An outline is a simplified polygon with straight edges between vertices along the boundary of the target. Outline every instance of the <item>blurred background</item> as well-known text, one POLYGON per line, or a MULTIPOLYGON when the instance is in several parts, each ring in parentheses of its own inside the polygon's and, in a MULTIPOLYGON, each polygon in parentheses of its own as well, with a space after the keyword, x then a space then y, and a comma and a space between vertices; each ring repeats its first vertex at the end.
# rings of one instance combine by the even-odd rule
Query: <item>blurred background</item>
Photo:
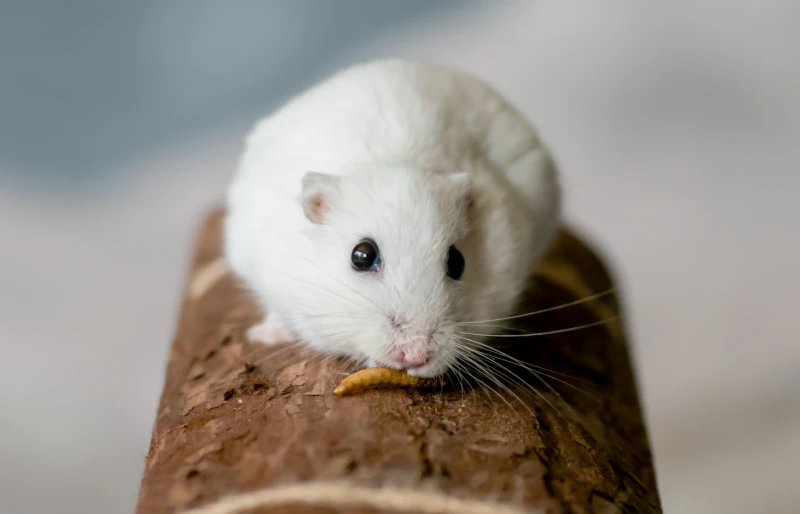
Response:
POLYGON ((622 283, 665 513, 795 513, 800 464, 800 330, 798 321, 800 207, 795 200, 800 190, 800 3, 788 0, 660 2, 478 1, 371 2, 367 0, 236 2, 139 0, 135 2, 0 0, 0 443, 0 514, 131 512, 136 498, 191 245, 203 212, 219 203, 249 126, 294 93, 346 64, 377 56, 407 56, 467 69, 492 83, 527 115, 553 150, 563 172, 569 220, 589 234, 614 265, 622 283))

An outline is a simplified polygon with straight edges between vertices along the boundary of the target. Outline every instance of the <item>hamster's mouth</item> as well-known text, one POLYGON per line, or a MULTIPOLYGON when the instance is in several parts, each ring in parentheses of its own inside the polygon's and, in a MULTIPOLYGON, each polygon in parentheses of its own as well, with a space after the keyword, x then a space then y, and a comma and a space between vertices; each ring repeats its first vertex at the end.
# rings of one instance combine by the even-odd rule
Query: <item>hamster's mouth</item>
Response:
POLYGON ((416 376, 422 378, 435 378, 443 373, 437 371, 438 366, 436 366, 431 362, 430 362, 423 366, 415 368, 405 368, 399 365, 388 363, 381 361, 374 361, 374 367, 384 367, 403 370, 410 376, 416 376))
POLYGON ((416 376, 422 378, 435 378, 440 376, 444 374, 444 370, 438 362, 431 361, 425 365, 417 368, 408 369, 404 370, 411 376, 416 376))

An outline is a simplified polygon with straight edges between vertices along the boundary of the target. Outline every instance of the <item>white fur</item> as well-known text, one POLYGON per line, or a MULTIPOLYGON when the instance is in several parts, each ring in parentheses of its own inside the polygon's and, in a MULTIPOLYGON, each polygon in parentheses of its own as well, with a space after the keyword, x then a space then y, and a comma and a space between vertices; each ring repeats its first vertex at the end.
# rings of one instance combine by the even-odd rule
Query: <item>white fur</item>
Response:
POLYGON ((424 377, 444 373, 459 356, 453 337, 456 322, 498 318, 512 314, 532 266, 549 243, 558 224, 560 199, 555 167, 532 127, 506 102, 481 81, 455 70, 390 58, 350 67, 303 93, 257 124, 250 136, 228 194, 225 251, 232 268, 258 296, 270 315, 266 325, 326 353, 342 354, 363 362, 396 364, 393 352, 399 347, 419 346, 431 334, 429 364, 411 371, 424 377), (384 265, 378 273, 354 271, 350 259, 352 248, 364 237, 372 238, 380 248, 384 265), (327 207, 323 223, 312 223, 302 209, 304 178, 310 170, 330 178, 316 185, 317 175, 308 176, 305 187, 322 187, 327 207), (445 261, 449 245, 455 245, 465 256, 466 269, 460 282, 445 277, 445 261), (467 220, 466 199, 473 198, 472 225, 467 220))

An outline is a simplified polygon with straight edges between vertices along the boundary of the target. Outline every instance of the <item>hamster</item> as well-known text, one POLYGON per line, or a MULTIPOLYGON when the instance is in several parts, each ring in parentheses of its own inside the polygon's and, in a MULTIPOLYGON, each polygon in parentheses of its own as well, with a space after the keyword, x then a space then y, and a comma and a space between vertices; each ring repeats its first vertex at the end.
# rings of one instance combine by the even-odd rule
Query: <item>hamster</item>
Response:
POLYGON ((249 339, 267 344, 296 341, 326 354, 341 355, 369 366, 380 365, 404 369, 414 376, 433 377, 447 372, 469 346, 502 329, 501 323, 467 325, 472 342, 459 338, 459 322, 482 322, 512 315, 536 260, 542 255, 559 226, 561 196, 555 164, 533 127, 490 86, 467 73, 444 67, 399 59, 382 59, 348 67, 302 93, 253 127, 227 192, 227 212, 224 224, 225 255, 232 270, 255 294, 268 315, 248 332, 249 339))

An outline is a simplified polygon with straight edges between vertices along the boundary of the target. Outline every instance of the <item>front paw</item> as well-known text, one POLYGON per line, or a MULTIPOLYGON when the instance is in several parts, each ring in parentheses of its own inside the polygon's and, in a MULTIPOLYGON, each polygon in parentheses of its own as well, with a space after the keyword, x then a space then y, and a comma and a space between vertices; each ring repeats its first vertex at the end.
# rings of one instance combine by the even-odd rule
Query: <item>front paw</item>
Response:
POLYGON ((248 329, 246 334, 247 338, 250 342, 268 345, 275 345, 283 343, 295 342, 297 339, 294 333, 281 321, 270 314, 263 322, 248 329))

